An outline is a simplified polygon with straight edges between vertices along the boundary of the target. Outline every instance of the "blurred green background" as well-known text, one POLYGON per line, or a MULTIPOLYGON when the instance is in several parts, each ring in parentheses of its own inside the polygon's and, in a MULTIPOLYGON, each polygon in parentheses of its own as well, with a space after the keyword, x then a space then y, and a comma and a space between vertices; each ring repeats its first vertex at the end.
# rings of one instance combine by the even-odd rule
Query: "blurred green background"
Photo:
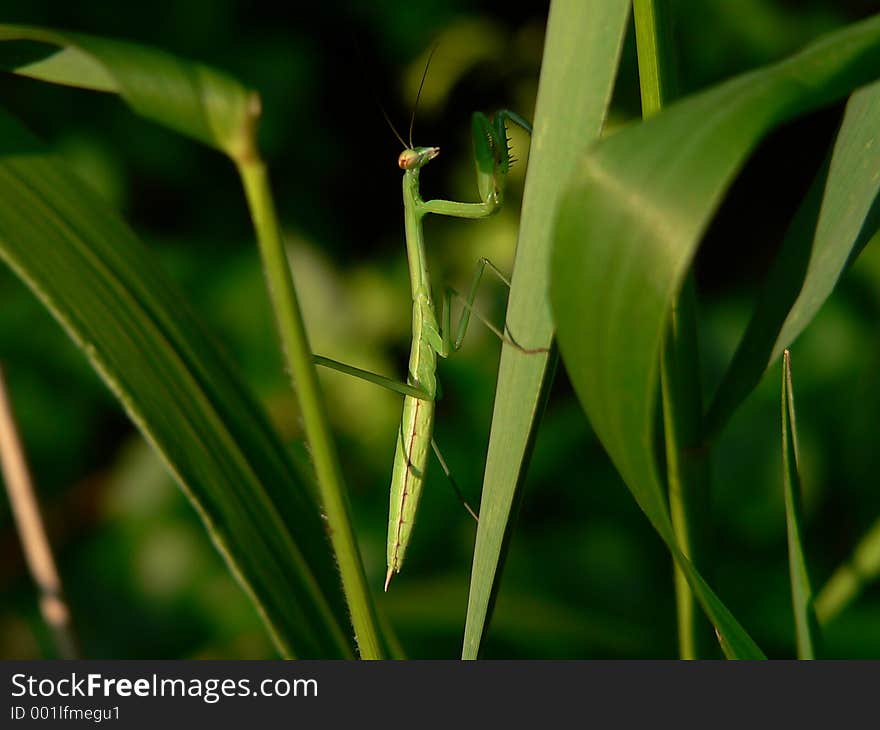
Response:
MULTIPOLYGON (((474 199, 469 113, 506 106, 532 115, 547 5, 480 0, 334 0, 286 7, 219 0, 116 5, 97 1, 5 0, 2 21, 43 24, 136 40, 219 66, 262 92, 266 112, 261 132, 315 351, 390 375, 405 371, 410 318, 396 142, 375 101, 379 99, 399 128, 406 129, 428 48, 439 40, 415 125, 415 142, 444 149, 422 177, 424 195, 474 199)), ((224 567, 192 509, 86 362, 29 292, 5 269, 0 272, 0 352, 85 657, 97 658, 274 657, 257 615, 224 567)), ((489 657, 668 657, 677 651, 670 559, 596 441, 560 368, 538 440, 485 654, 489 657)), ((244 201, 233 168, 220 156, 135 117, 117 99, 1 75, 0 99, 114 204, 164 263, 220 337, 294 450, 300 437, 296 408, 283 373, 244 201)), ((880 514, 877 414, 880 410, 880 250, 869 247, 793 350, 809 555, 817 588, 880 514)), ((412 657, 459 656, 475 526, 432 466, 408 565, 387 595, 381 595, 388 483, 400 398, 341 375, 323 374, 367 570, 379 602, 412 657)), ((713 585, 770 657, 794 654, 781 485, 778 365, 730 424, 714 451, 714 512, 717 561, 713 585)), ((727 200, 697 261, 707 393, 716 384, 750 313, 755 292, 789 217, 830 143, 841 109, 836 107, 793 125, 764 143, 727 200)), ((680 85, 687 92, 784 56, 815 37, 878 10, 869 0, 680 0, 676 5, 680 85)), ((464 492, 478 503, 500 343, 475 324, 461 353, 440 366, 444 397, 438 408, 437 438, 464 492)), ((513 169, 508 209, 486 223, 428 221, 427 238, 434 280, 463 288, 482 254, 511 270, 524 163, 513 169)), ((5 500, 0 500, 0 658, 53 656, 5 500)), ((880 657, 880 589, 874 585, 827 629, 826 654, 837 657, 880 657)), ((639 115, 633 37, 627 39, 609 129, 639 115)), ((501 320, 505 291, 488 284, 479 306, 501 320)), ((525 163, 527 139, 515 133, 513 145, 525 163)))

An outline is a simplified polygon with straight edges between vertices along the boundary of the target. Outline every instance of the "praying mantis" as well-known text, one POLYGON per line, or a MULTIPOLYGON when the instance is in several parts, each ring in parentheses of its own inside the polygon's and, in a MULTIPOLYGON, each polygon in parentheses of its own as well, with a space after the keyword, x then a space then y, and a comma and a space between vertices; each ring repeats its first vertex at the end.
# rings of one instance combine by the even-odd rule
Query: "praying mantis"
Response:
MULTIPOLYGON (((497 212, 503 204, 506 180, 511 162, 506 123, 516 124, 531 134, 531 127, 525 119, 510 110, 500 110, 490 117, 477 111, 471 117, 477 184, 481 202, 473 203, 444 200, 422 200, 419 189, 420 170, 439 155, 439 147, 415 147, 412 143, 412 119, 408 145, 385 115, 387 121, 405 149, 399 154, 398 165, 403 171, 403 193, 405 234, 412 295, 412 339, 407 382, 403 383, 318 355, 314 356, 315 363, 379 385, 403 395, 404 400, 391 480, 387 548, 387 571, 384 586, 386 592, 394 574, 400 571, 411 536, 423 486, 429 453, 433 449, 444 471, 458 491, 432 435, 436 400, 439 393, 436 372, 439 357, 446 358, 461 347, 472 314, 479 319, 503 341, 526 353, 546 352, 545 348, 529 349, 521 347, 510 334, 509 329, 499 330, 473 308, 478 286, 487 267, 509 287, 508 279, 486 258, 479 259, 467 298, 448 287, 445 292, 439 317, 433 300, 423 229, 423 218, 429 214, 468 219, 484 219, 497 212), (457 326, 453 332, 451 309, 453 295, 462 299, 463 309, 457 326)), ((473 517, 478 517, 459 493, 459 497, 473 517)))

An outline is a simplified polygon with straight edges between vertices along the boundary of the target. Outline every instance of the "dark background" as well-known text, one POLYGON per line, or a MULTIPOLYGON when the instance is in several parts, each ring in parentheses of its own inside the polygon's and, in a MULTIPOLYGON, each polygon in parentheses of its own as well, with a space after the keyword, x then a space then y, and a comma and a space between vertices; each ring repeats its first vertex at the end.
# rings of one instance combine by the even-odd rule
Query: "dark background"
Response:
MULTIPOLYGON (((213 64, 261 91, 266 111, 261 136, 316 351, 388 374, 403 372, 410 322, 396 141, 375 101, 379 99, 404 135, 429 47, 439 40, 415 126, 415 144, 440 144, 444 151, 422 176, 424 195, 474 199, 469 127, 470 112, 507 106, 532 116, 547 7, 503 2, 450 0, 260 4, 215 0, 162 3, 50 2, 46 0, 5 0, 0 21, 42 24, 140 41, 213 64)), ((0 274, 0 350, 85 656, 94 658, 271 657, 275 655, 255 612, 228 573, 191 508, 83 358, 27 290, 4 269, 0 274)), ((485 655, 493 657, 673 657, 676 643, 670 559, 593 436, 560 368, 536 449, 485 655)), ((220 336, 290 444, 300 439, 296 410, 282 370, 244 201, 232 166, 219 155, 136 117, 116 98, 0 75, 0 98, 114 204, 161 259, 220 336)), ((870 246, 793 350, 805 499, 807 544, 817 588, 880 514, 876 423, 880 405, 880 252, 870 246)), ((381 595, 388 484, 400 400, 371 386, 331 373, 324 378, 369 578, 411 657, 456 657, 460 651, 474 528, 436 468, 432 469, 408 563, 387 595, 381 595)), ((777 365, 721 437, 714 455, 714 513, 717 562, 713 586, 769 655, 794 655, 782 502, 777 365)), ((713 226, 698 263, 706 391, 715 385, 750 312, 756 289, 794 207, 832 139, 841 109, 836 107, 802 121, 771 137, 752 160, 713 226)), ((681 0, 676 7, 680 86, 688 92, 782 57, 816 37, 880 9, 870 1, 681 0)), ((477 502, 489 426, 499 345, 476 324, 462 353, 439 366, 445 396, 438 408, 437 437, 463 489, 477 502)), ((515 135, 518 156, 507 209, 487 223, 430 221, 426 230, 434 280, 463 288, 481 254, 510 270, 528 139, 515 135)), ((0 658, 53 656, 4 500, 0 505, 0 658)), ((843 657, 880 657, 880 592, 875 585, 827 629, 826 653, 843 657)), ((628 39, 608 129, 639 115, 633 37, 628 39)), ((489 284, 479 306, 501 319, 504 291, 489 284)))

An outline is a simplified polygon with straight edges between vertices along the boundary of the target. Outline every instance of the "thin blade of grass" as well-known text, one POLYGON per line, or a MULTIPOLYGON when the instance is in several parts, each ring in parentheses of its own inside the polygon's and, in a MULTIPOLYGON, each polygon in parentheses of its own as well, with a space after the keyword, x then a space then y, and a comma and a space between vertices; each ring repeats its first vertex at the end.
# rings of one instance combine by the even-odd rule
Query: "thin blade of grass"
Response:
MULTIPOLYGON (((573 168, 578 153, 599 136, 610 99, 630 3, 620 0, 554 0, 551 4, 513 277, 506 320, 520 343, 529 348, 550 347, 553 339, 553 323, 547 300, 550 237, 561 185, 573 168)), ((524 354, 506 346, 502 351, 473 562, 462 656, 466 659, 477 658, 498 584, 535 430, 555 366, 556 354, 524 354)))
POLYGON ((835 570, 830 578, 817 595, 815 605, 818 621, 824 626, 830 622, 853 601, 857 598, 864 588, 873 581, 880 579, 880 519, 878 519, 857 545, 849 559, 835 570))
POLYGON ((791 371, 791 362, 789 350, 783 352, 783 370, 781 403, 782 421, 783 482, 789 566, 796 635, 797 655, 799 659, 814 659, 819 638, 819 631, 813 604, 813 595, 803 545, 801 491, 795 407, 791 371))
POLYGON ((673 552, 713 624, 727 656, 756 657, 762 653, 677 548, 655 458, 654 426, 660 349, 669 312, 687 274, 701 238, 731 181, 760 140, 780 124, 840 99, 859 86, 875 79, 880 58, 880 18, 875 17, 823 38, 789 59, 744 75, 676 103, 650 119, 627 128, 592 147, 583 158, 559 210, 553 256, 551 293, 561 353, 579 398, 597 434, 644 512, 673 552))
POLYGON ((87 356, 145 436, 159 452, 205 523, 209 534, 261 614, 283 656, 353 657, 344 602, 319 510, 263 412, 179 292, 127 226, 90 189, 43 150, 39 142, 12 118, 0 111, 0 256, 43 302, 87 356))

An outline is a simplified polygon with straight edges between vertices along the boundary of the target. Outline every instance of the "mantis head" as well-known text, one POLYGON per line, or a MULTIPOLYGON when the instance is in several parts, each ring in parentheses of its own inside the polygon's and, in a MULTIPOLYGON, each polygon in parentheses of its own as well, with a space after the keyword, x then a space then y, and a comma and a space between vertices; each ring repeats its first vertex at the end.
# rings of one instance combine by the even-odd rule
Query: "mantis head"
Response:
POLYGON ((406 149, 399 155, 398 162, 399 167, 404 170, 410 170, 419 169, 439 155, 440 147, 416 147, 406 149))

